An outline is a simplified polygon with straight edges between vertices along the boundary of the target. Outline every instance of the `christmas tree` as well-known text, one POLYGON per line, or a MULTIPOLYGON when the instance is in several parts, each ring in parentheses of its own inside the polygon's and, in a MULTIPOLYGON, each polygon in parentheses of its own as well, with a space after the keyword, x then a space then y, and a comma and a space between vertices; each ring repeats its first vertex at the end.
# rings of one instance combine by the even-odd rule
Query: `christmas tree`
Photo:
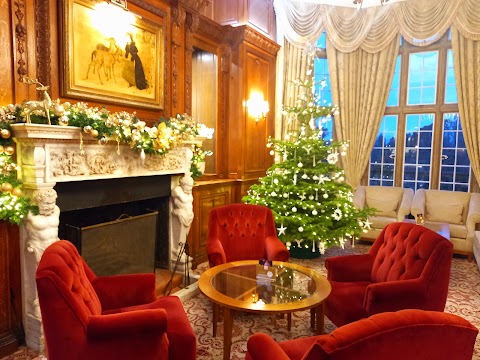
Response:
MULTIPOLYGON (((346 241, 357 237, 370 226, 367 217, 372 213, 370 209, 359 210, 352 203, 353 194, 351 187, 345 183, 344 172, 338 165, 339 158, 345 155, 348 148, 348 143, 322 140, 323 128, 326 121, 331 121, 337 109, 333 106, 324 106, 314 91, 315 81, 311 77, 305 81, 296 80, 295 85, 299 87, 299 96, 295 106, 284 106, 284 114, 297 125, 297 131, 291 131, 284 140, 270 138, 267 147, 271 148, 270 154, 276 157, 275 164, 268 169, 266 175, 250 188, 247 195, 242 200, 247 203, 267 206, 273 211, 279 237, 287 246, 292 254, 301 252, 305 254, 297 257, 312 257, 319 253, 323 254, 326 248, 334 246, 343 246, 346 241), (307 256, 305 250, 313 254, 307 256)), ((321 86, 326 86, 324 80, 321 86)))

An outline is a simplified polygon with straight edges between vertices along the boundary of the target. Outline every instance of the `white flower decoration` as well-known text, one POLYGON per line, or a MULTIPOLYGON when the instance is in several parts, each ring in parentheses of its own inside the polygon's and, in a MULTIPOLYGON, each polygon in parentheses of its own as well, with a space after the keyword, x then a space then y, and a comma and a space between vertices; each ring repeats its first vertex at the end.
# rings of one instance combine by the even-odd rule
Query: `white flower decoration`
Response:
POLYGON ((339 221, 342 217, 342 213, 340 209, 338 208, 333 212, 332 216, 335 220, 339 221))
POLYGON ((338 153, 332 153, 327 156, 327 162, 330 164, 334 164, 338 162, 338 153))

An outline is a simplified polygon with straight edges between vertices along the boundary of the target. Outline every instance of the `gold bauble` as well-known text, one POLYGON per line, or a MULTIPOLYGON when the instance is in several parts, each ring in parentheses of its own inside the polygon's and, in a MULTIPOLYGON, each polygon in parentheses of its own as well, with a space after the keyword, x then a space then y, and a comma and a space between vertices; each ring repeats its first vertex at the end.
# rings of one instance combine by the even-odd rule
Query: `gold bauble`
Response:
POLYGON ((13 187, 10 183, 2 183, 1 186, 1 190, 4 192, 8 192, 12 191, 13 187))
POLYGON ((96 129, 92 129, 94 130, 91 130, 90 135, 95 138, 98 137, 99 134, 97 130, 96 129))
POLYGON ((0 145, 0 153, 6 152, 5 151, 4 147, 0 145))
POLYGON ((104 136, 99 140, 99 143, 102 145, 106 145, 108 143, 108 139, 104 136))
POLYGON ((58 122, 60 126, 68 126, 69 120, 67 116, 61 116, 60 118, 59 116, 58 122))
POLYGON ((84 132, 88 134, 92 131, 92 127, 89 125, 88 125, 83 128, 84 132))
POLYGON ((17 197, 22 195, 22 190, 18 188, 14 188, 11 192, 12 195, 17 196, 17 197))
POLYGON ((15 151, 14 147, 12 146, 6 146, 4 150, 6 154, 11 155, 13 155, 15 151))
POLYGON ((63 106, 61 104, 57 103, 56 105, 55 103, 54 109, 54 113, 55 115, 60 117, 63 116, 65 111, 63 106))
POLYGON ((2 129, 0 132, 0 136, 5 139, 6 139, 10 138, 11 134, 11 132, 7 129, 2 129))

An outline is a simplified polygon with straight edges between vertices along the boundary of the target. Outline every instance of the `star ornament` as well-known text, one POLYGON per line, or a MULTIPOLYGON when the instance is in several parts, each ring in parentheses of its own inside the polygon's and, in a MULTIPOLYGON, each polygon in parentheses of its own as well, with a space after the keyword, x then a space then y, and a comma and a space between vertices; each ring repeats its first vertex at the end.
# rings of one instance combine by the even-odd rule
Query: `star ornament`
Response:
POLYGON ((278 236, 285 235, 285 232, 287 228, 286 226, 285 228, 282 222, 281 227, 277 228, 278 232, 278 236))
POLYGON ((371 227, 372 223, 370 222, 368 218, 367 219, 364 223, 364 227, 367 229, 371 229, 371 227))

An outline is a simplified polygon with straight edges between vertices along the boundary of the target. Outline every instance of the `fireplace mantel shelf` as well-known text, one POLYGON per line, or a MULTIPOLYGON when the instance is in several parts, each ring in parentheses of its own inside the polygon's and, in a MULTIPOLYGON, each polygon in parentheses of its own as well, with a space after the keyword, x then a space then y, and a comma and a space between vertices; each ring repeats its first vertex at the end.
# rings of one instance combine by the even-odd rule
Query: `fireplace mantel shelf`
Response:
POLYGON ((153 155, 141 156, 140 152, 125 144, 118 144, 113 140, 104 145, 99 144, 97 140, 88 135, 84 135, 79 127, 32 124, 12 124, 14 139, 17 144, 17 152, 22 155, 17 159, 20 170, 18 176, 24 183, 26 188, 34 188, 41 184, 53 184, 58 182, 75 181, 141 176, 173 174, 180 174, 188 172, 192 155, 190 148, 191 144, 202 144, 203 138, 197 138, 171 150, 163 156, 153 155))

